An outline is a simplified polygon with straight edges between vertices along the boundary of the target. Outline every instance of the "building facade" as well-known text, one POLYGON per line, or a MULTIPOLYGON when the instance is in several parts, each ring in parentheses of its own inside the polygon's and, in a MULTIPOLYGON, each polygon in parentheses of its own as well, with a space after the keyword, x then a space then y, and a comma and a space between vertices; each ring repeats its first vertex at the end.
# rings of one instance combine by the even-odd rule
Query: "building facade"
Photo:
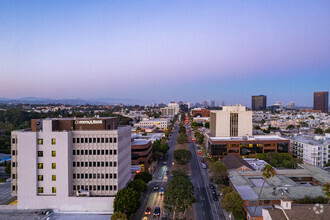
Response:
POLYGON ((215 110, 210 112, 210 132, 212 136, 217 137, 237 137, 249 135, 252 135, 252 111, 246 111, 246 107, 239 105, 234 106, 224 106, 222 110, 215 110))
POLYGON ((18 209, 56 209, 62 211, 105 212, 113 212, 113 202, 115 194, 127 184, 131 176, 131 138, 130 127, 118 127, 117 118, 63 118, 57 119, 31 120, 31 131, 12 131, 12 151, 13 155, 12 164, 12 195, 18 195, 18 209), (77 196, 77 191, 81 189, 90 192, 90 197, 77 196))
POLYGON ((159 119, 145 120, 143 120, 139 122, 134 124, 134 127, 139 127, 141 128, 155 126, 157 128, 165 130, 169 126, 170 120, 168 119, 163 118, 159 119))
POLYGON ((210 110, 208 110, 204 108, 195 108, 191 110, 191 115, 194 117, 200 116, 203 117, 210 117, 210 110))
POLYGON ((257 110, 255 111, 262 110, 266 110, 267 106, 267 96, 263 95, 260 95, 256 96, 252 96, 252 110, 257 110))
POLYGON ((325 113, 328 113, 328 92, 314 92, 314 97, 313 110, 320 110, 325 113))
POLYGON ((315 140, 313 137, 309 136, 297 136, 289 139, 291 140, 292 155, 300 159, 305 163, 315 166, 321 167, 325 165, 326 163, 330 162, 330 141, 328 138, 324 137, 324 139, 315 140))
POLYGON ((132 151, 131 149, 132 155, 132 160, 131 164, 134 165, 139 165, 141 166, 141 170, 142 172, 147 170, 148 171, 152 163, 152 144, 150 140, 140 139, 133 139, 132 146, 132 151))

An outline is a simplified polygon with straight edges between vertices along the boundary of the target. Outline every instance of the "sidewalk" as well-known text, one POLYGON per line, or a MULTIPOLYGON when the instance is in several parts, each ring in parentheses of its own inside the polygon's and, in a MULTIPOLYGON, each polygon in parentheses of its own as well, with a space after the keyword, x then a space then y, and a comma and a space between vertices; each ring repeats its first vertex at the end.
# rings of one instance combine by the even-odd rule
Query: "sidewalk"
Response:
POLYGON ((235 219, 233 214, 228 212, 224 209, 222 209, 224 215, 226 220, 235 220, 235 219), (230 214, 230 218, 229 216, 230 214))

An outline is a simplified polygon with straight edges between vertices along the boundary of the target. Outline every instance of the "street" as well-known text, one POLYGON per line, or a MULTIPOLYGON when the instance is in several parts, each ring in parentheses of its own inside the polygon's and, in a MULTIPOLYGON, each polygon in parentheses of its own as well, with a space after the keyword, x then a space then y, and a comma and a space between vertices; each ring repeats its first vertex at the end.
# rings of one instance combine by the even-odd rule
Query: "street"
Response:
POLYGON ((156 169, 153 175, 153 180, 148 184, 149 188, 148 192, 145 195, 142 202, 140 207, 136 214, 134 215, 133 219, 140 220, 146 217, 149 219, 154 219, 153 214, 155 207, 160 207, 161 215, 156 219, 160 219, 163 217, 167 216, 167 213, 164 213, 165 209, 164 210, 163 195, 159 195, 159 190, 154 190, 153 188, 155 184, 158 184, 160 189, 162 187, 166 190, 166 184, 168 180, 166 173, 166 171, 171 169, 173 158, 173 154, 176 144, 176 140, 178 133, 178 126, 179 125, 175 124, 172 134, 168 143, 170 147, 169 151, 167 153, 167 164, 163 166, 163 160, 160 160, 157 165, 156 169), (147 207, 151 207, 151 215, 145 215, 145 211, 147 207))

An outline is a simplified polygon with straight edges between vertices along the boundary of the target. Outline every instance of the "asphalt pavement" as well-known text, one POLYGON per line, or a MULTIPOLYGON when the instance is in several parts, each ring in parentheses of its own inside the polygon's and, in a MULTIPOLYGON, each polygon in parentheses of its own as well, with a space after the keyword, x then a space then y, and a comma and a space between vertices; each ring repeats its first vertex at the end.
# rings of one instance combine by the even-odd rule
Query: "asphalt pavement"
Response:
POLYGON ((133 218, 135 220, 140 220, 145 218, 146 216, 148 220, 155 219, 160 219, 168 215, 164 208, 163 197, 164 196, 159 194, 159 190, 154 190, 153 188, 155 184, 159 184, 159 188, 163 187, 165 190, 166 185, 169 180, 168 176, 166 175, 166 171, 170 169, 172 165, 173 159, 173 153, 176 145, 176 141, 178 133, 178 126, 177 123, 174 127, 173 132, 168 143, 170 147, 169 151, 167 153, 166 160, 167 164, 163 164, 163 160, 160 160, 157 165, 155 171, 153 175, 153 180, 148 183, 149 189, 147 193, 143 197, 141 205, 139 209, 136 213, 133 218), (160 207, 161 213, 158 218, 154 218, 153 213, 156 206, 160 207), (145 211, 147 207, 151 207, 151 215, 145 215, 145 211))

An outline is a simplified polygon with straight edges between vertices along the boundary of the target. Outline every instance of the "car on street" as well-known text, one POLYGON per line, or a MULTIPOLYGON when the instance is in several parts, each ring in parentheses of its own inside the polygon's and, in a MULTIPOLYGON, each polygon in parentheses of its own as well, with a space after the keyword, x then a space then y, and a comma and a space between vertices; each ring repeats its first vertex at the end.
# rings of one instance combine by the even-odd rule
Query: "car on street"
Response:
POLYGON ((218 196, 213 194, 212 197, 213 197, 213 201, 218 201, 218 196))
POLYGON ((162 186, 159 191, 159 194, 162 195, 164 194, 164 188, 162 186))
POLYGON ((202 163, 202 167, 203 169, 207 169, 207 165, 204 163, 202 163))
POLYGON ((215 187, 211 182, 209 185, 210 189, 215 189, 215 187))
POLYGON ((149 207, 147 207, 145 213, 145 215, 150 215, 151 213, 151 208, 149 207))
POLYGON ((215 189, 211 189, 211 191, 212 195, 216 195, 217 194, 215 189))
POLYGON ((160 207, 155 207, 154 214, 154 216, 159 216, 160 214, 160 207))
POLYGON ((154 190, 158 190, 159 189, 159 185, 157 184, 154 185, 154 190))
POLYGON ((205 159, 203 157, 201 160, 202 163, 205 163, 205 159))
POLYGON ((190 140, 187 142, 190 143, 190 140))
POLYGON ((169 175, 169 170, 167 170, 166 173, 166 175, 169 175))
POLYGON ((167 161, 165 161, 167 160, 163 161, 163 165, 167 165, 167 161))

